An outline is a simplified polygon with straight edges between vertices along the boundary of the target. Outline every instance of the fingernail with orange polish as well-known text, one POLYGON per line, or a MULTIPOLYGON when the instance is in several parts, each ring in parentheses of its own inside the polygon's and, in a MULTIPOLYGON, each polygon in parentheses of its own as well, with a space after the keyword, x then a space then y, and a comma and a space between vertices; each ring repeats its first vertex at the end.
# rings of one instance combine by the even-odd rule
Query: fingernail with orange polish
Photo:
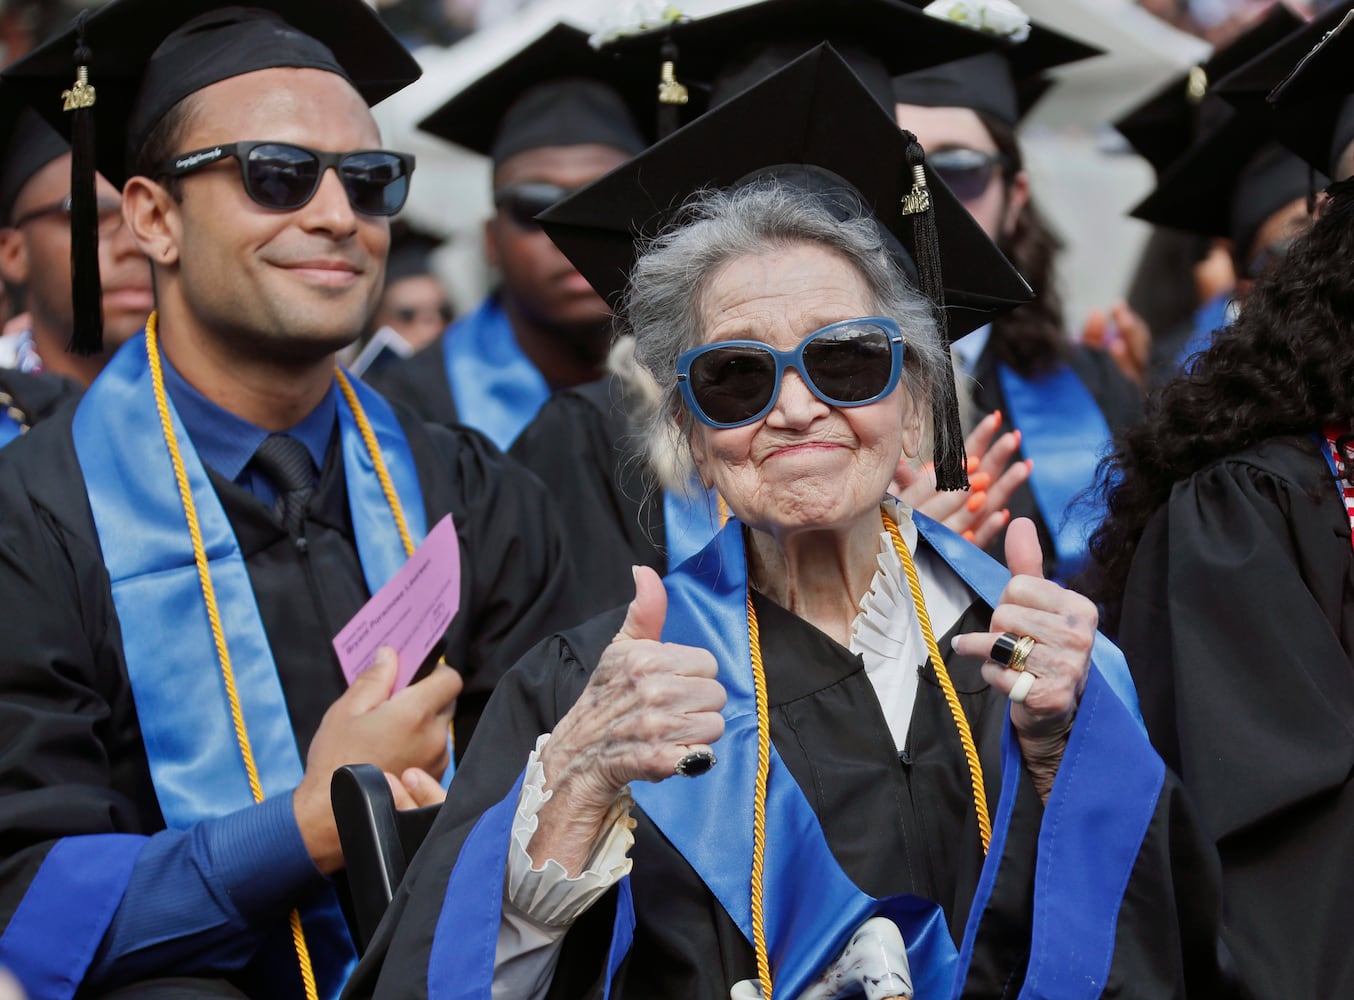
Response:
POLYGON ((975 493, 985 490, 990 486, 992 479, 991 473, 982 472, 971 476, 970 483, 970 489, 975 493))
POLYGON ((978 491, 968 498, 966 505, 967 509, 971 512, 978 511, 985 503, 987 494, 983 491, 978 491))
POLYGON ((966 540, 970 542, 974 542, 976 537, 974 531, 970 529, 962 532, 962 537, 966 540))

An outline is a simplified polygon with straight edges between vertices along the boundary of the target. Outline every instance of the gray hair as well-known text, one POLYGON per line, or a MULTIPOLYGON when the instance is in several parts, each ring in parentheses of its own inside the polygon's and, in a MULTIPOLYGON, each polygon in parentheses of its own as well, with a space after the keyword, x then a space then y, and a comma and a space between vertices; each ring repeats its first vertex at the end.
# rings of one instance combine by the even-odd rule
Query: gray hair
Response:
POLYGON ((885 245, 878 224, 863 207, 843 222, 820 197, 780 181, 764 180, 731 190, 698 192, 684 205, 675 221, 643 248, 618 312, 622 328, 635 337, 634 357, 657 381, 661 394, 642 433, 653 467, 682 482, 691 475, 689 443, 675 419, 682 406, 676 379, 677 356, 704 341, 704 292, 724 265, 736 259, 808 242, 836 252, 855 268, 872 293, 874 313, 894 319, 904 334, 908 353, 902 380, 926 423, 935 393, 952 396, 949 356, 943 346, 933 306, 909 281, 885 245))

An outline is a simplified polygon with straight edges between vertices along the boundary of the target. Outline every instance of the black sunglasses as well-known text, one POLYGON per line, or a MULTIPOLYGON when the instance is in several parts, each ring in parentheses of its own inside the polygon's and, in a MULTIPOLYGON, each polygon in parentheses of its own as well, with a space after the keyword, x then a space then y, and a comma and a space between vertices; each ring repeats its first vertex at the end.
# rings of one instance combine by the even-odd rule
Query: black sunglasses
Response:
POLYGON ((952 147, 939 150, 927 156, 928 162, 950 190, 960 201, 971 202, 981 198, 986 191, 998 169, 1005 171, 1009 165, 1006 157, 999 153, 987 153, 964 147, 952 147))
POLYGON ((382 150, 363 150, 339 153, 319 151, 293 144, 270 141, 255 141, 224 144, 178 155, 160 167, 161 176, 179 177, 233 156, 238 161, 245 190, 252 200, 265 208, 290 211, 303 207, 316 195, 326 170, 335 169, 353 209, 363 215, 390 216, 398 213, 406 201, 415 160, 411 154, 382 150))
POLYGON ((507 185, 496 190, 493 197, 495 207, 506 212, 516 226, 524 230, 535 230, 540 227, 535 217, 571 193, 573 189, 546 182, 531 181, 507 185))
POLYGON ((715 428, 732 428, 750 424, 766 416, 777 402, 786 369, 793 367, 813 394, 832 407, 864 406, 886 397, 899 383, 906 349, 898 324, 890 318, 874 316, 837 322, 812 332, 793 349, 782 351, 755 340, 717 341, 682 353, 677 360, 677 378, 680 392, 689 410, 700 421, 715 428))

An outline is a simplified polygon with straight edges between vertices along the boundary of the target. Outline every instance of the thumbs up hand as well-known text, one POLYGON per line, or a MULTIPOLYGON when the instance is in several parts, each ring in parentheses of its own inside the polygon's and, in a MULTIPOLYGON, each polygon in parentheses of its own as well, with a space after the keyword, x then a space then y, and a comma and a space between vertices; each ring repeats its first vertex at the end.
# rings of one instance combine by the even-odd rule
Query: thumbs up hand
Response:
POLYGON ((1024 518, 1012 522, 1006 537, 1007 564, 1012 576, 994 610, 989 631, 955 636, 952 647, 962 655, 984 658, 982 676, 994 688, 1012 697, 1009 714, 1021 745, 1022 755, 1037 789, 1047 800, 1088 675, 1098 619, 1097 608, 1086 598, 1042 577, 1043 558, 1034 523, 1024 518), (1019 673, 990 658, 994 644, 1002 633, 1034 638, 1035 644, 1019 673))
POLYGON ((660 641, 667 610, 667 594, 657 574, 648 567, 635 567, 636 593, 620 630, 604 652, 580 698, 556 726, 540 757, 551 798, 538 813, 539 826, 527 849, 536 866, 551 857, 574 875, 583 869, 617 796, 632 780, 661 781, 674 777, 677 763, 693 751, 707 750, 723 734, 726 693, 717 678, 717 662, 708 650, 660 641))

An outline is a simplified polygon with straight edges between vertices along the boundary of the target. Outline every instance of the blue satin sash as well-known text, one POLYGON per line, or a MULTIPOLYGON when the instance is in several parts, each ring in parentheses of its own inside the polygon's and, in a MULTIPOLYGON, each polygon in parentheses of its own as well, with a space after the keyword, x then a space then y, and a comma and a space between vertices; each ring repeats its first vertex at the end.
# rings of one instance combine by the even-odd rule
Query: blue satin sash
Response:
POLYGON ((445 368, 459 420, 487 435, 496 446, 505 452, 550 396, 550 388, 541 374, 521 350, 510 322, 497 296, 490 296, 473 312, 455 322, 442 338, 445 368))
POLYGON ((0 448, 9 443, 21 435, 22 431, 21 425, 5 410, 0 410, 0 448))
POLYGON ((1084 567, 1089 537, 1104 515, 1100 504, 1074 503, 1077 496, 1093 484, 1099 464, 1107 452, 1113 436, 1095 399, 1070 366, 1064 364, 1044 375, 1026 379, 999 362, 998 375, 1013 425, 1021 431, 1021 449, 1034 464, 1029 484, 1043 520, 1053 539, 1057 562, 1054 578, 1064 583, 1084 567))
POLYGON ((1234 301, 1230 291, 1215 296, 1196 310, 1192 319, 1192 326, 1188 337, 1177 355, 1177 364, 1181 372, 1187 373, 1192 370, 1196 356, 1210 347, 1213 341, 1215 333, 1228 325, 1228 314, 1234 301))
MULTIPOLYGON (((1156 806, 1165 771, 1136 716, 1136 698, 1121 654, 1098 635, 1087 689, 1040 827, 1030 965, 1022 996, 1096 996, 1103 989, 1113 955, 1115 927, 1124 891, 1156 806)), ((992 839, 960 951, 952 939, 940 906, 908 894, 878 900, 857 889, 836 862, 810 804, 772 746, 764 885, 768 945, 777 995, 793 998, 822 973, 860 923, 874 915, 890 916, 904 933, 917 997, 958 997, 997 877, 1023 764, 1008 717, 1003 734, 1003 775, 992 839)), ((728 697, 718 765, 701 779, 631 786, 636 802, 689 862, 750 942, 752 808, 756 755, 756 724, 747 629, 745 557, 740 523, 732 520, 704 550, 665 578, 669 608, 662 639, 707 648, 716 656, 728 697)), ((521 779, 507 796, 481 818, 462 849, 450 878, 429 957, 429 998, 489 998, 508 844, 521 779)), ((929 519, 915 515, 920 534, 987 604, 996 606, 1010 574, 981 551, 929 519)), ((633 931, 633 914, 624 895, 616 917, 607 970, 613 973, 633 931)))
MULTIPOLYGON (((254 800, 239 749, 171 461, 154 400, 143 333, 122 347, 83 398, 74 417, 73 435, 122 631, 124 655, 157 796, 167 826, 178 829, 252 805, 254 800)), ((182 422, 168 403, 195 504, 248 735, 265 797, 291 793, 305 773, 275 665, 242 555, 229 521, 182 422)), ((369 589, 374 593, 402 565, 406 555, 387 503, 346 402, 340 402, 339 417, 348 495, 358 550, 369 589)), ((414 462, 396 417, 380 395, 351 379, 375 433, 416 544, 426 532, 426 520, 414 462)), ((302 913, 323 995, 336 995, 356 959, 336 896, 302 913)))
POLYGON ((17 977, 30 997, 57 1000, 74 996, 103 939, 124 894, 137 858, 146 842, 146 837, 124 834, 101 834, 61 838, 51 847, 0 939, 0 968, 7 968, 17 977))
POLYGON ((675 568, 706 547, 720 528, 720 518, 718 496, 715 490, 705 490, 694 477, 687 491, 663 489, 665 546, 668 568, 675 568))

